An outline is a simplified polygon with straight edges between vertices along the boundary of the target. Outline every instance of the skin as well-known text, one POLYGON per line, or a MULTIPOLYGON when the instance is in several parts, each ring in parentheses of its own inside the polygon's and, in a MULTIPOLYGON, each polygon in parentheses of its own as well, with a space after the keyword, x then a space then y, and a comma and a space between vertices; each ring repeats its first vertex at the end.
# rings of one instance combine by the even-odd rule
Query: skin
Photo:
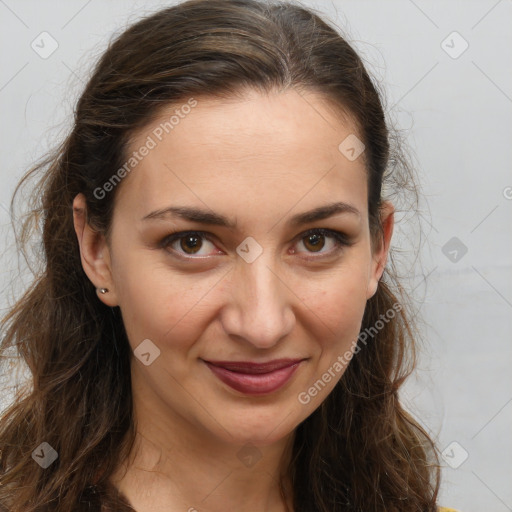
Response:
MULTIPOLYGON (((223 100, 199 97, 197 106, 156 146, 118 186, 110 241, 85 223, 86 200, 81 193, 74 200, 74 220, 84 269, 94 286, 110 289, 97 297, 107 305, 120 307, 132 351, 146 338, 159 348, 161 354, 148 367, 134 356, 131 365, 134 410, 138 434, 135 450, 111 479, 139 512, 180 510, 221 512, 226 510, 278 512, 286 509, 278 490, 278 476, 289 456, 295 428, 323 402, 340 378, 349 360, 307 405, 298 400, 347 350, 352 351, 360 329, 366 301, 375 293, 386 262, 393 226, 393 205, 386 203, 381 216, 385 235, 372 249, 367 212, 367 180, 363 156, 350 162, 337 148, 348 135, 357 133, 350 117, 341 118, 319 95, 290 91, 266 95, 250 90, 243 99, 223 100), (264 396, 247 396, 223 384, 201 360, 264 361, 287 357, 305 359, 283 388, 264 396), (172 217, 142 221, 143 217, 153 211, 175 205, 196 207, 219 213, 237 222, 236 229, 202 224, 172 217), (353 205, 360 214, 344 213, 297 227, 288 224, 289 217, 338 200, 353 205), (317 246, 303 233, 317 227, 345 232, 352 245, 336 249, 335 239, 325 235, 317 246), (164 248, 158 243, 173 231, 202 230, 208 238, 199 238, 197 248, 181 239, 164 248), (262 254, 249 264, 235 250, 250 235, 263 249, 262 254), (259 460, 249 466, 238 454, 243 449, 259 460)), ((158 120, 138 133, 130 147, 138 149, 159 123, 172 115, 170 106, 158 120)))

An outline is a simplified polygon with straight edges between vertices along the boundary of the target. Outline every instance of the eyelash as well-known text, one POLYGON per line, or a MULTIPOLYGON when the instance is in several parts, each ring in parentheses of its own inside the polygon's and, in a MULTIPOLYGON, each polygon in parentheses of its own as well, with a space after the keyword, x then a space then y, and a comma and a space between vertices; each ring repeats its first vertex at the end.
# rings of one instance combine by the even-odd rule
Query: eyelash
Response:
MULTIPOLYGON (((353 245, 353 242, 349 242, 346 235, 338 231, 324 228, 314 228, 300 234, 296 239, 298 243, 309 236, 317 234, 334 239, 336 246, 335 248, 327 253, 321 253, 321 256, 306 257, 307 260, 317 260, 327 256, 331 256, 336 253, 340 252, 344 248, 353 245)), ((213 243, 214 242, 208 238, 208 233, 200 231, 182 231, 180 232, 174 232, 169 234, 160 242, 159 247, 166 249, 176 241, 191 235, 203 239, 205 239, 213 243)), ((199 259, 203 259, 209 256, 202 256, 198 257, 192 256, 188 256, 180 252, 173 249, 173 251, 178 253, 181 258, 190 260, 199 259)))

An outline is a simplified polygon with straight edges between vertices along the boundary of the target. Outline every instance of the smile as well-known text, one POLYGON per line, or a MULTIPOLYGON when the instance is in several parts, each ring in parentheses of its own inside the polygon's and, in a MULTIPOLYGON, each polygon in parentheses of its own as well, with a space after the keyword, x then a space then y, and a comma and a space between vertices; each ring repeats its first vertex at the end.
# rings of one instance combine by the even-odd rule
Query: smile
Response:
POLYGON ((259 395, 268 394, 278 390, 287 383, 298 368, 300 364, 304 359, 282 359, 263 363, 224 361, 203 361, 217 378, 235 390, 248 395, 259 395))

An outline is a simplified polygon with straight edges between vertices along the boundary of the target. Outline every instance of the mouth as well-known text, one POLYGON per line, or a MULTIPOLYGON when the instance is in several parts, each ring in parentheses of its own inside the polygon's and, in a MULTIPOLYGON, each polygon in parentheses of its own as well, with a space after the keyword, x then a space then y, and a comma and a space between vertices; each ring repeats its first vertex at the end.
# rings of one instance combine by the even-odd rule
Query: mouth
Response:
POLYGON ((268 394, 276 391, 285 385, 291 378, 298 368, 300 364, 305 359, 281 359, 263 363, 228 361, 203 361, 217 378, 235 390, 248 395, 259 395, 268 394))

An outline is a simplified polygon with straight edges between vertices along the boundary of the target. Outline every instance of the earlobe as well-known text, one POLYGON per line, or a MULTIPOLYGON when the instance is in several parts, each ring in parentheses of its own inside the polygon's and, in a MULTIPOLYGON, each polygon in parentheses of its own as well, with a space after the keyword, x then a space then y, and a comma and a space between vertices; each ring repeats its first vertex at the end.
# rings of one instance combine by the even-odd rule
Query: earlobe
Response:
POLYGON ((383 203, 380 214, 382 229, 382 234, 379 245, 375 249, 373 255, 367 291, 367 301, 376 293, 378 286, 386 265, 394 226, 394 207, 392 203, 388 201, 383 203))
POLYGON ((90 280, 96 288, 99 299, 107 305, 113 307, 118 305, 111 270, 110 252, 103 234, 93 229, 87 221, 87 206, 84 194, 78 194, 73 201, 73 218, 75 230, 79 244, 82 266, 85 272, 90 280))

